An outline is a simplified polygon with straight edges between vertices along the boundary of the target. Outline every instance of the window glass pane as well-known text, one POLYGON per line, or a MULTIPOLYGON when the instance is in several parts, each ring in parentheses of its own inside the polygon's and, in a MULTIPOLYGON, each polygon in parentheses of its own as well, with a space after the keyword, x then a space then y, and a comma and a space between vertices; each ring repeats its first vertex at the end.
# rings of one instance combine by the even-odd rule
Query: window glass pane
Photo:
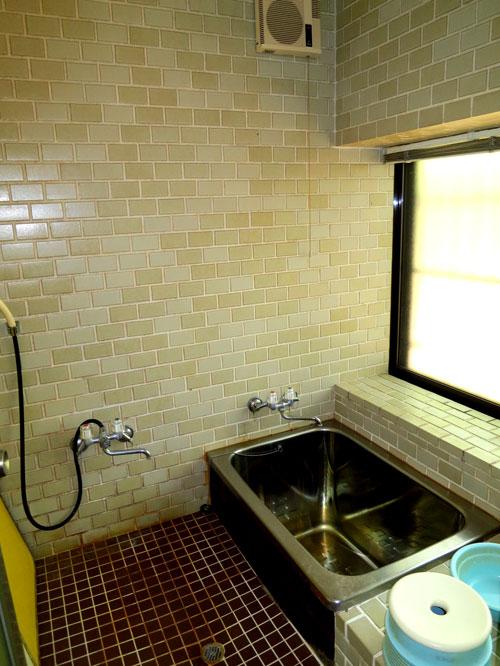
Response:
POLYGON ((416 372, 500 404, 500 152, 494 152, 423 160, 415 164, 412 209, 412 252, 410 282, 409 324, 406 366, 416 372))

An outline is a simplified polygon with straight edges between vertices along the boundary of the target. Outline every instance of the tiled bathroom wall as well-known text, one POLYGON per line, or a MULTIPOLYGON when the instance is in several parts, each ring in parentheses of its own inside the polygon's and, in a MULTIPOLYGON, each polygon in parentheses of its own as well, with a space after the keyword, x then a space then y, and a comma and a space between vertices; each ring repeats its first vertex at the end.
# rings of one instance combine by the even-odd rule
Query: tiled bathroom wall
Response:
POLYGON ((361 142, 375 145, 387 145, 466 131, 476 128, 498 126, 500 122, 500 10, 498 0, 386 0, 378 2, 367 0, 338 0, 337 32, 337 145, 361 142))
POLYGON ((251 416, 245 406, 249 397, 293 384, 301 396, 296 412, 332 416, 331 386, 340 375, 372 375, 386 366, 392 179, 377 150, 333 148, 334 3, 322 2, 323 54, 318 60, 255 54, 253 0, 0 0, 0 275, 0 293, 19 319, 25 383, 29 496, 33 512, 40 522, 55 522, 68 513, 77 487, 68 443, 78 423, 91 416, 108 422, 118 415, 137 430, 133 444, 151 449, 151 461, 137 456, 112 459, 94 447, 83 454, 84 499, 79 514, 62 530, 45 533, 31 529, 20 506, 16 382, 11 340, 3 328, 0 332, 0 441, 11 457, 13 471, 0 482, 0 491, 37 557, 196 510, 207 498, 204 451, 282 427, 276 415, 251 416))

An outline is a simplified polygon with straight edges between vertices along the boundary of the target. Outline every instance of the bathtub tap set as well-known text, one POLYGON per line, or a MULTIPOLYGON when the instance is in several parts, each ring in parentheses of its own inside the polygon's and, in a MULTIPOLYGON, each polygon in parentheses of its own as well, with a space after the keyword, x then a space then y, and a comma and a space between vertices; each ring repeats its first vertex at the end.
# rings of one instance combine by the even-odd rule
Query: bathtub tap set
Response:
POLYGON ((284 394, 278 399, 277 391, 271 391, 266 402, 257 396, 250 399, 246 405, 251 413, 256 413, 262 408, 267 407, 273 411, 278 411, 283 419, 287 421, 305 421, 312 422, 321 427, 323 425, 319 417, 294 417, 284 412, 291 408, 293 404, 299 401, 297 393, 293 388, 289 386, 284 394))

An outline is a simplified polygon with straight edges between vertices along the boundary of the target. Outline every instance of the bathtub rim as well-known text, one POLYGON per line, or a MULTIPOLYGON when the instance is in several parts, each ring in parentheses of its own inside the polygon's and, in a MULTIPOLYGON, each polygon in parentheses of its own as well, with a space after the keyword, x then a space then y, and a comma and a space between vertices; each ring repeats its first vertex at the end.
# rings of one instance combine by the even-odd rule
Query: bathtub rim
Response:
POLYGON ((448 559, 455 550, 472 542, 484 539, 500 530, 500 525, 495 518, 418 471, 386 450, 334 420, 328 420, 321 426, 308 426, 293 429, 207 452, 208 463, 257 518, 279 547, 288 554, 300 572, 309 582, 314 593, 328 609, 335 611, 344 610, 383 591, 404 575, 432 567, 448 559), (370 572, 348 576, 328 571, 312 556, 274 515, 246 483, 233 466, 231 460, 236 453, 267 444, 278 443, 317 431, 338 433, 346 436, 453 506, 464 515, 465 524, 458 532, 414 554, 370 572))

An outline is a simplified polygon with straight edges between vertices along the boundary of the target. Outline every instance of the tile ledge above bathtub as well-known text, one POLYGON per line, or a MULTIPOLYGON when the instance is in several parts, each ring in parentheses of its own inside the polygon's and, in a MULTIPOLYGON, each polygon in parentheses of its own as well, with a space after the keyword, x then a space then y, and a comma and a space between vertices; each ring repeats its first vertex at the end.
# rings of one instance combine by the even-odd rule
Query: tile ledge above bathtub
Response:
POLYGON ((334 413, 337 420, 395 455, 426 475, 500 519, 500 420, 486 415, 386 374, 359 379, 341 379, 334 387, 334 413))

